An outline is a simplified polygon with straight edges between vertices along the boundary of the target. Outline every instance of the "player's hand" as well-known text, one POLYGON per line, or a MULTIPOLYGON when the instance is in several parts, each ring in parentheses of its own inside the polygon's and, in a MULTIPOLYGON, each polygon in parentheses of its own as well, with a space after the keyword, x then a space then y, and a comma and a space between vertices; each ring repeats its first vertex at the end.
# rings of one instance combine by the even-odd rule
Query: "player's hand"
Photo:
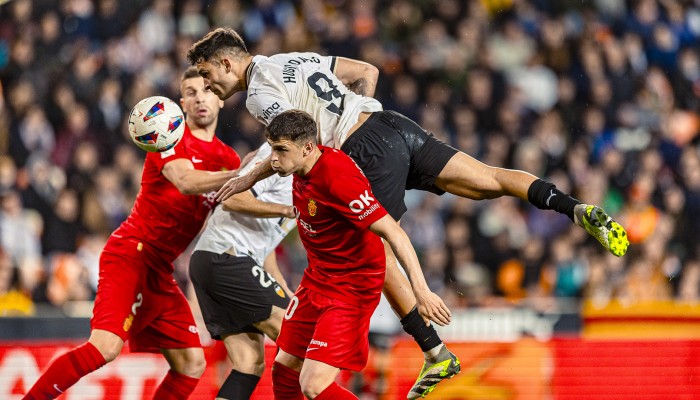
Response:
POLYGON ((226 200, 235 194, 243 192, 250 189, 254 183, 250 183, 246 175, 241 176, 235 176, 227 181, 221 188, 217 191, 216 196, 217 201, 222 202, 226 200))
POLYGON ((286 218, 296 218, 296 215, 294 211, 294 207, 292 206, 286 206, 284 212, 286 218))
POLYGON ((447 326, 451 321, 451 312, 440 297, 434 293, 426 289, 425 293, 416 293, 417 309, 427 326, 432 321, 440 326, 447 326))

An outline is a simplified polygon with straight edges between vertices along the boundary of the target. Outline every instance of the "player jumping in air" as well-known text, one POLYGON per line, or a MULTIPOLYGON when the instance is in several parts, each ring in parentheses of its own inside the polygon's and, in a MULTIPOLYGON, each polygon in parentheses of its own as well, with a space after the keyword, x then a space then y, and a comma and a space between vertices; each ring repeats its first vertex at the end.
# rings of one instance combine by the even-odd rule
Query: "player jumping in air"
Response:
POLYGON ((42 400, 56 398, 83 377, 115 359, 128 338, 131 352, 162 352, 171 368, 156 390, 154 399, 187 399, 195 388, 206 364, 197 329, 188 302, 173 278, 173 263, 199 232, 214 203, 214 191, 234 175, 241 161, 235 151, 216 138, 214 131, 222 102, 206 88, 203 80, 192 67, 183 74, 181 82, 181 106, 186 115, 186 128, 180 143, 172 149, 162 153, 148 153, 144 164, 141 188, 129 217, 110 237, 101 254, 98 286, 91 324, 91 333, 88 341, 54 360, 23 399, 42 400))
POLYGON ((385 273, 386 259, 381 237, 390 245, 407 274, 416 299, 429 318, 443 324, 449 322, 450 312, 440 298, 429 290, 414 250, 407 235, 376 199, 367 179, 352 160, 339 150, 317 145, 317 125, 310 115, 301 110, 290 110, 278 115, 268 126, 267 137, 272 148, 271 165, 280 176, 293 175, 293 200, 301 240, 307 252, 308 264, 301 282, 287 309, 277 343, 280 349, 273 365, 273 389, 276 400, 304 399, 333 400, 358 399, 355 395, 334 383, 340 369, 359 371, 366 365, 368 354, 368 339, 370 318, 380 299, 385 273))
MULTIPOLYGON (((270 57, 250 54, 240 36, 231 28, 217 28, 191 47, 187 56, 190 63, 196 65, 209 88, 223 100, 238 92, 247 90, 246 106, 251 114, 265 125, 284 110, 299 109, 308 112, 319 125, 319 144, 343 150, 354 160, 366 175, 378 200, 397 222, 405 211, 404 196, 406 189, 418 189, 440 194, 447 192, 475 200, 495 198, 506 195, 526 200, 541 209, 550 209, 566 215, 593 236, 615 256, 624 256, 629 243, 624 229, 599 207, 584 204, 557 189, 555 185, 526 172, 488 166, 436 139, 413 121, 396 112, 383 110, 381 103, 372 98, 378 76, 376 67, 361 61, 308 53, 277 54, 270 57)), ((432 326, 425 324, 427 315, 419 308, 406 280, 399 270, 389 248, 385 245, 387 256, 387 274, 384 289, 385 295, 401 319, 404 329, 416 339, 424 353, 426 362, 407 398, 412 399, 428 394, 441 379, 452 376, 459 371, 459 361, 445 347, 432 326)), ((222 201, 232 194, 249 189, 255 182, 273 173, 268 163, 261 163, 247 175, 231 179, 219 191, 218 196, 222 201)))

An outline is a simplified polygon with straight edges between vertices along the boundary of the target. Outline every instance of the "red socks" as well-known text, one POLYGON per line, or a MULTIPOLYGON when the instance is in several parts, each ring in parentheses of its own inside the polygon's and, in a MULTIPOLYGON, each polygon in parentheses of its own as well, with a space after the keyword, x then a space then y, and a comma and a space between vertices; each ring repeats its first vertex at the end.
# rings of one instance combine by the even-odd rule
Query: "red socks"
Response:
POLYGON ((105 359, 96 347, 88 341, 82 345, 60 356, 52 362, 25 396, 22 400, 39 400, 52 399, 58 396, 72 386, 82 377, 98 369, 106 364, 105 359))
POLYGON ((317 396, 316 396, 314 400, 359 400, 353 393, 333 382, 324 390, 317 396))
POLYGON ((187 399, 197 386, 199 379, 187 376, 171 369, 158 387, 153 398, 155 400, 172 400, 187 399))
POLYGON ((299 381, 300 374, 292 369, 285 366, 275 361, 272 368, 273 391, 275 400, 304 400, 299 381))

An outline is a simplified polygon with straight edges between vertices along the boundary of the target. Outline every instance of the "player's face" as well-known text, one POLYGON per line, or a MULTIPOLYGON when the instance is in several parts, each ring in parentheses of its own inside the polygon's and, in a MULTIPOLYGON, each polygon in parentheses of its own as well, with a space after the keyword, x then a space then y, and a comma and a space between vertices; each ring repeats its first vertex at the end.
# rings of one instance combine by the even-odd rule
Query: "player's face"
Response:
POLYGON ((190 127, 191 129, 198 128, 205 128, 216 123, 219 111, 224 103, 211 91, 206 89, 203 78, 199 77, 193 77, 182 81, 181 86, 181 93, 182 97, 180 102, 183 110, 187 117, 187 122, 195 125, 190 127))
POLYGON ((203 77, 205 86, 209 88, 220 100, 225 100, 236 92, 236 88, 240 86, 239 80, 232 71, 231 65, 229 59, 222 59, 221 62, 207 61, 202 61, 197 63, 197 67, 199 74, 203 77))
POLYGON ((271 156, 271 165, 274 171, 278 173, 281 176, 287 176, 300 170, 304 162, 304 148, 289 140, 273 141, 267 140, 272 149, 271 156))

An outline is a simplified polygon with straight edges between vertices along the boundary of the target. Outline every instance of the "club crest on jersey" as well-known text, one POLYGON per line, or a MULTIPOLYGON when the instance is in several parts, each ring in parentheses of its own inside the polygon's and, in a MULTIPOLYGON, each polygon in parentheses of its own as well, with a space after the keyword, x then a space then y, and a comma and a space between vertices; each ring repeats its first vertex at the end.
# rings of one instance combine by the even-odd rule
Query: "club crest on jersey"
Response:
POLYGON ((131 314, 126 318, 125 319, 123 325, 123 330, 126 332, 128 332, 132 325, 133 324, 134 316, 135 315, 131 314))
POLYGON ((276 284, 275 284, 274 288, 275 292, 279 297, 284 298, 286 297, 284 290, 282 289, 280 285, 276 284))
POLYGON ((313 217, 314 216, 316 215, 318 209, 316 204, 315 200, 311 199, 309 199, 308 205, 308 209, 309 215, 313 217))

